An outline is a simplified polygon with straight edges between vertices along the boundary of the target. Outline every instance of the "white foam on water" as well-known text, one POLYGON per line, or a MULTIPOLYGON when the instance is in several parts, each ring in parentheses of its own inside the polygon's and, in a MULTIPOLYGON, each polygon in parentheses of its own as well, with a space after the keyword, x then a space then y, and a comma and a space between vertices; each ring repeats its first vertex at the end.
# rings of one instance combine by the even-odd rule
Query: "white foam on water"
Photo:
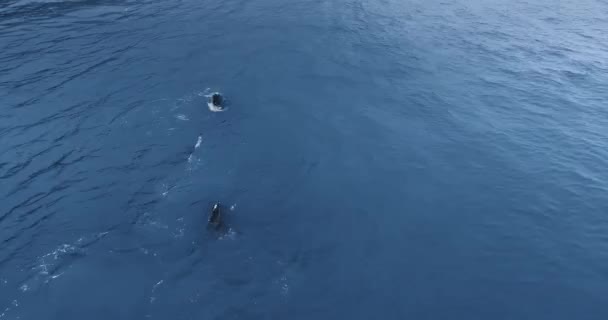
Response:
POLYGON ((41 269, 41 271, 39 273, 43 275, 47 275, 49 274, 48 269, 48 265, 44 260, 44 258, 41 258, 42 263, 37 267, 41 269))
POLYGON ((91 234, 80 237, 71 244, 61 244, 52 251, 43 255, 38 258, 38 263, 29 269, 35 272, 23 282, 19 289, 23 292, 29 291, 33 289, 37 290, 40 286, 58 278, 67 273, 67 269, 71 268, 75 260, 81 258, 86 254, 88 246, 98 241, 110 232, 105 232, 91 234))
POLYGON ((233 211, 236 209, 237 204, 236 203, 230 206, 230 210, 233 211))
POLYGON ((177 114, 175 117, 179 120, 183 121, 187 121, 190 119, 184 114, 177 114))
POLYGON ((227 232, 219 237, 218 240, 235 240, 237 235, 236 231, 234 229, 230 228, 229 228, 227 232))
MULTIPOLYGON (((203 140, 202 137, 202 135, 199 135, 195 144, 194 148, 195 150, 199 148, 200 148, 201 145, 203 140)), ((187 161, 187 162, 191 164, 194 160, 195 158, 193 153, 191 153, 188 158, 187 161)), ((189 170, 191 170, 194 168, 190 167, 189 170)), ((195 159, 198 160, 200 159, 195 159)))
POLYGON ((173 105, 170 110, 174 111, 185 105, 186 105, 193 101, 199 93, 195 92, 193 92, 176 99, 173 105))
POLYGON ((210 111, 215 112, 222 112, 226 110, 227 109, 226 107, 222 108, 219 108, 215 106, 210 102, 207 103, 207 104, 209 108, 210 111))
MULTIPOLYGON (((19 288, 23 292, 29 291, 32 285, 37 288, 42 284, 47 284, 52 280, 56 279, 63 275, 66 272, 59 269, 68 268, 72 268, 69 264, 73 258, 69 256, 84 254, 85 250, 81 246, 86 238, 81 237, 73 245, 69 244, 63 244, 59 246, 54 250, 38 258, 38 264, 31 269, 38 272, 28 280, 19 288)), ((103 237, 104 234, 98 234, 95 238, 103 237)), ((87 240, 92 241, 89 237, 87 240)))
POLYGON ((154 294, 157 288, 164 283, 164 280, 160 280, 154 285, 151 291, 150 302, 150 303, 154 303, 154 302, 156 299, 156 297, 154 297, 154 294))
POLYGON ((179 238, 183 237, 185 233, 185 229, 183 228, 178 228, 174 234, 174 238, 179 238))
POLYGON ((150 226, 159 229, 163 229, 165 230, 169 228, 168 225, 162 223, 158 221, 151 221, 147 224, 150 226))
POLYGON ((281 295, 285 296, 289 294, 290 287, 289 286, 287 276, 283 274, 278 280, 274 280, 273 282, 279 286, 279 288, 281 295))
POLYGON ((177 226, 173 234, 174 238, 180 238, 184 236, 185 234, 185 228, 184 219, 185 218, 181 217, 175 220, 178 222, 179 226, 177 226))
POLYGON ((53 275, 52 274, 51 279, 55 279, 59 277, 65 273, 63 272, 60 273, 55 275, 53 275))
MULTIPOLYGON (((68 244, 62 244, 56 249, 50 253, 47 254, 42 257, 42 259, 44 263, 44 258, 52 256, 56 261, 60 256, 61 256, 65 254, 69 254, 73 253, 77 251, 77 249, 75 246, 68 244)), ((78 238, 77 242, 82 242, 82 238, 78 238)))
MULTIPOLYGON (((191 153, 188 157, 187 159, 187 163, 190 165, 185 169, 188 171, 192 171, 197 167, 192 165, 193 163, 198 164, 200 161, 200 159, 193 154, 195 153, 191 153)), ((194 150, 199 149, 202 144, 203 138, 202 140, 202 135, 199 135, 197 139, 197 141, 194 146, 194 150)))
POLYGON ((199 302, 200 294, 201 293, 197 293, 195 297, 190 297, 189 299, 190 303, 197 303, 199 302))
POLYGON ((153 287, 152 292, 154 292, 158 286, 161 286, 159 285, 163 284, 164 280, 161 279, 161 280, 156 283, 153 287))
POLYGON ((191 172, 196 170, 199 166, 201 162, 201 159, 193 155, 190 155, 188 158, 187 165, 185 170, 188 172, 191 172))
POLYGON ((209 93, 211 89, 209 88, 204 89, 206 90, 197 93, 198 96, 207 97, 209 96, 209 93))
POLYGON ((169 193, 173 187, 166 183, 163 183, 161 186, 161 195, 162 197, 166 197, 169 193))

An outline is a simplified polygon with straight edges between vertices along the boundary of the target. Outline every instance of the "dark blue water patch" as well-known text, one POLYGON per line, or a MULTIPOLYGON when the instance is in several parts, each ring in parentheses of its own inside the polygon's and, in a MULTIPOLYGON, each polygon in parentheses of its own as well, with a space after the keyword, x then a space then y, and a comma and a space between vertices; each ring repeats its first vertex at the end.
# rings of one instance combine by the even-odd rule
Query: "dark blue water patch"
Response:
POLYGON ((0 318, 15 319, 136 319, 385 318, 604 319, 608 313, 603 303, 608 287, 606 220, 606 96, 606 3, 592 0, 574 3, 383 1, 373 3, 310 1, 289 4, 275 1, 169 1, 107 1, 35 2, 6 0, 0 11, 0 101, 0 318), (226 228, 218 232, 206 228, 211 205, 218 200, 225 206, 226 228), (226 112, 209 112, 206 95, 219 90, 232 101, 226 112))

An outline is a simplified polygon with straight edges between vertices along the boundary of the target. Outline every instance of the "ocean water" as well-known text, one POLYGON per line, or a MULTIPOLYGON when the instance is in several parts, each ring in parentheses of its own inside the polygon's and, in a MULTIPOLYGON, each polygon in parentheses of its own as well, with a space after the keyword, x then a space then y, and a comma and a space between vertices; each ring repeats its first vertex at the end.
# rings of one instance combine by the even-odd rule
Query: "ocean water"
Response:
POLYGON ((552 319, 608 319, 608 2, 600 0, 529 1, 347 0, 162 0, 158 1, 80 0, 0 0, 0 319, 552 319), (222 202, 226 228, 216 233, 205 226, 213 202, 222 202), (210 112, 205 95, 221 90, 231 102, 225 112, 210 112))

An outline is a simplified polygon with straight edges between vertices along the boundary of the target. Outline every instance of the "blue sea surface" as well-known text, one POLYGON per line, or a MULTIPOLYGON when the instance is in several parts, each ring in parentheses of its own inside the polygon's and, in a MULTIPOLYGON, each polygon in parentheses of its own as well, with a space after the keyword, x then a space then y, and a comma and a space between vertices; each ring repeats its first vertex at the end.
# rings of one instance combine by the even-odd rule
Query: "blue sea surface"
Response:
POLYGON ((0 320, 54 319, 400 319, 567 320, 608 319, 608 2, 604 0, 453 0, 247 0, 0 0, 0 320), (206 227, 210 208, 216 200, 222 203, 225 228, 218 231, 206 227), (208 93, 221 90, 230 101, 224 112, 212 112, 207 105, 208 93))

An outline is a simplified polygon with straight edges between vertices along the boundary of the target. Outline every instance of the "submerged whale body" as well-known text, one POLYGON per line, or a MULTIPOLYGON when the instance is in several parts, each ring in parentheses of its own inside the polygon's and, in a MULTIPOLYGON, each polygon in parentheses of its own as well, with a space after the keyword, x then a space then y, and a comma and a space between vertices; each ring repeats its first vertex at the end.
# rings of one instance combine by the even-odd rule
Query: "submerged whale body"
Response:
POLYGON ((218 229, 222 226, 222 216, 221 214, 220 203, 218 202, 213 205, 209 218, 208 223, 208 225, 211 227, 217 230, 218 229))

